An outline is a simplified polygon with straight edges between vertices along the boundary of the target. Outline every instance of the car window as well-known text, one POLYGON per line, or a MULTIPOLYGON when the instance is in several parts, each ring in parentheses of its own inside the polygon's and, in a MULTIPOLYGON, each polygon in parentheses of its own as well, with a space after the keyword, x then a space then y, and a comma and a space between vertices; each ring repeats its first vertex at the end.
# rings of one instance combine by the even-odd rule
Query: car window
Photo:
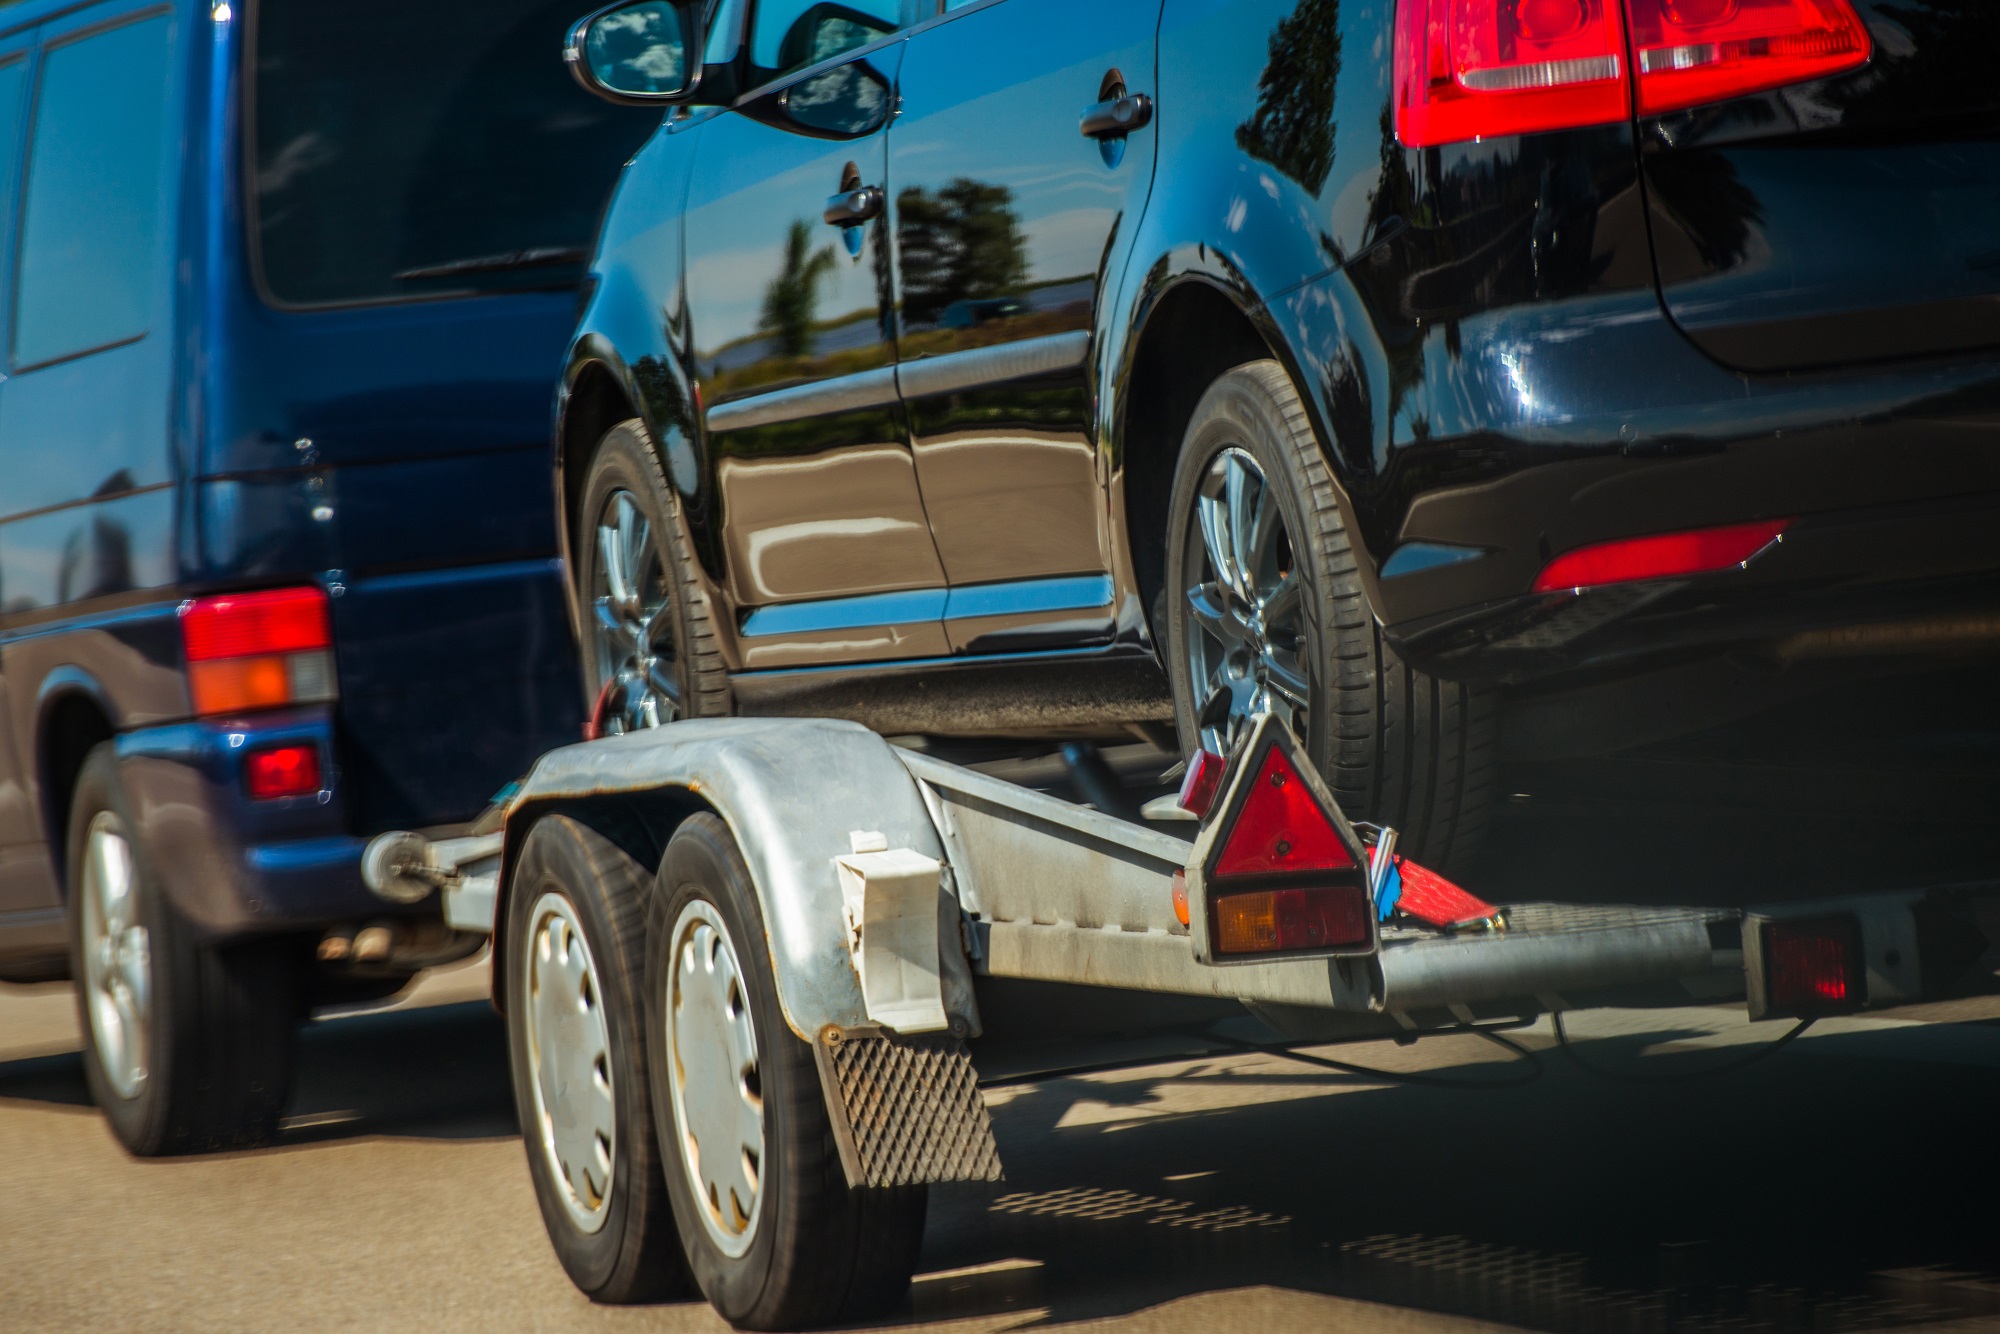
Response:
POLYGON ((568 26, 589 6, 574 0, 413 0, 396 8, 398 37, 386 41, 379 26, 356 22, 352 0, 261 0, 256 9, 253 213, 258 264, 266 293, 284 305, 322 305, 572 286, 580 279, 603 204, 621 167, 660 123, 660 109, 615 106, 591 96, 570 78, 559 55, 568 26))
POLYGON ((140 337, 150 329, 157 295, 169 67, 169 21, 156 15, 52 47, 44 55, 38 87, 23 214, 13 352, 16 367, 30 366, 140 337))
POLYGON ((906 10, 917 7, 906 0, 855 0, 851 3, 836 3, 832 0, 761 0, 755 7, 751 38, 751 60, 758 73, 752 83, 763 83, 871 43, 908 25, 906 10))

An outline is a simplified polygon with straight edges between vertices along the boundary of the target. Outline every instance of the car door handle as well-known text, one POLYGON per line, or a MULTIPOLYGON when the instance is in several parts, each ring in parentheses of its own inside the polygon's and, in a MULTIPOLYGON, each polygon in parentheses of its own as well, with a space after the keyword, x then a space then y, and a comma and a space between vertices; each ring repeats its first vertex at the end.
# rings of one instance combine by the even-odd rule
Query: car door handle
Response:
POLYGON ((845 227, 857 226, 874 218, 881 213, 884 202, 884 193, 880 187, 871 185, 837 193, 827 199, 822 217, 827 224, 845 227))
POLYGON ((1100 140, 1122 137, 1149 124, 1152 113, 1152 100, 1145 93, 1125 93, 1093 104, 1085 109, 1080 120, 1080 131, 1086 137, 1100 140))

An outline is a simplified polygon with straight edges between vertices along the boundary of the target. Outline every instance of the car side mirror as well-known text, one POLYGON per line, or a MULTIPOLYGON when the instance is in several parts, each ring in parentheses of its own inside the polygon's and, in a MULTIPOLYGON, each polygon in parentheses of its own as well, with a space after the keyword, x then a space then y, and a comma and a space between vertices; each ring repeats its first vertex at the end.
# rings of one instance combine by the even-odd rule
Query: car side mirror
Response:
POLYGON ((604 99, 621 104, 685 104, 695 100, 701 82, 703 41, 700 0, 621 0, 576 22, 565 40, 564 60, 581 86, 604 99))

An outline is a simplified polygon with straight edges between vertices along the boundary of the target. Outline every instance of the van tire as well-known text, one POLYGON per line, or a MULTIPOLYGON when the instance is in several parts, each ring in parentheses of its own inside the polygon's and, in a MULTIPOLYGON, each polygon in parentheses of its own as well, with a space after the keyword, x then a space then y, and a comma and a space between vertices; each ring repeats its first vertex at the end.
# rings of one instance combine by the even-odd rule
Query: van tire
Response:
POLYGON ((80 771, 73 797, 67 843, 69 937, 89 1089, 116 1137, 135 1156, 146 1157, 261 1146, 272 1142, 290 1091, 299 1017, 298 967, 301 957, 295 942, 281 939, 219 944, 204 943, 165 895, 153 870, 120 775, 112 742, 93 749, 80 771), (108 940, 123 966, 110 970, 128 974, 132 961, 143 956, 148 998, 139 1008, 146 1020, 132 1043, 141 1073, 136 1085, 113 1074, 118 1052, 106 1043, 108 1018, 93 1019, 94 1005, 118 1009, 95 983, 108 972, 84 956, 108 940), (90 925, 91 897, 100 894, 98 879, 121 876, 106 864, 122 862, 126 907, 111 916, 123 931, 104 931, 90 925))

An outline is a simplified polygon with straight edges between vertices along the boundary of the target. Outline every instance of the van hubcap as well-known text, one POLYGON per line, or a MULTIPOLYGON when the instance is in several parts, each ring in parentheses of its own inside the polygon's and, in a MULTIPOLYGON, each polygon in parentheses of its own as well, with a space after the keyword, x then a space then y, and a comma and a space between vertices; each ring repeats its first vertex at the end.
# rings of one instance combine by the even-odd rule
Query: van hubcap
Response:
POLYGON ((1250 453, 1232 446, 1218 453, 1204 475, 1182 539, 1185 610, 1183 642, 1202 747, 1223 754, 1248 719, 1275 712, 1302 736, 1307 730, 1311 683, 1305 604, 1292 541, 1275 491, 1250 453))
POLYGON ((136 1097, 147 1078, 146 1057, 151 1016, 150 940, 147 928, 138 923, 132 851, 115 815, 107 811, 95 815, 87 833, 80 908, 87 1008, 99 1064, 114 1092, 123 1100, 136 1097))
POLYGON ((706 1231, 725 1256, 742 1256, 753 1242, 761 1210, 765 1136, 757 1042, 742 970, 727 929, 714 905, 696 899, 684 908, 674 928, 667 991, 670 1084, 686 1176, 706 1231))
POLYGON ((598 666, 599 720, 603 733, 614 734, 656 727, 684 716, 671 623, 671 588, 667 568, 660 555, 652 522, 631 492, 618 489, 607 498, 595 529, 599 557, 594 598, 594 632, 598 666))
POLYGON ((570 1220, 581 1232, 594 1233, 604 1225, 610 1202, 617 1149, 613 1079, 605 1005, 592 957, 570 901, 558 892, 547 892, 538 899, 531 912, 522 975, 528 1059, 537 1125, 532 1128, 570 1220))

